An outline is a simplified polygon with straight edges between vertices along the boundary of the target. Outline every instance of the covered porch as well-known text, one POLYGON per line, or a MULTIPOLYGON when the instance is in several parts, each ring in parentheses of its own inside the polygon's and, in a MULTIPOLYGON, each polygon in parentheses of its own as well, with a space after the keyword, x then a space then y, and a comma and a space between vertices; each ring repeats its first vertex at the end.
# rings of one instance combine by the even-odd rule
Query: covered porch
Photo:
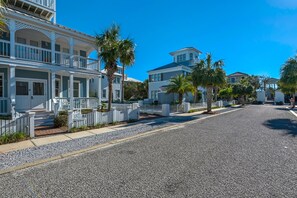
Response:
MULTIPOLYGON (((22 67, 11 65, 6 66, 2 65, 0 68, 0 115, 16 115, 16 111, 21 113, 29 111, 46 111, 48 112, 56 110, 60 111, 65 110, 72 110, 90 108, 97 108, 101 102, 100 93, 98 97, 90 97, 89 92, 89 88, 90 78, 100 78, 99 73, 95 74, 76 72, 61 70, 48 70, 22 67)), ((101 89, 101 80, 98 80, 99 86, 101 89)))

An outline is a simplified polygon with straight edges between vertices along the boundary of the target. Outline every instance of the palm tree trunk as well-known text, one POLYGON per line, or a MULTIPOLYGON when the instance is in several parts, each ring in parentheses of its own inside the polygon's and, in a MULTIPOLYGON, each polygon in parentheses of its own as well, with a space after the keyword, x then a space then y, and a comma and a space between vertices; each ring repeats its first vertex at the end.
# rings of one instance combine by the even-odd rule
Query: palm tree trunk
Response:
POLYGON ((178 95, 179 99, 179 105, 183 104, 182 103, 183 98, 183 94, 180 94, 178 95))
POLYGON ((292 109, 295 108, 295 92, 292 96, 292 109))
POLYGON ((217 101, 218 89, 218 87, 214 87, 214 101, 217 101))
POLYGON ((207 112, 211 112, 212 108, 211 109, 212 103, 213 94, 212 93, 213 89, 210 85, 208 88, 207 86, 207 112))
POLYGON ((122 70, 122 79, 121 92, 122 92, 121 97, 121 103, 124 103, 124 85, 125 75, 124 74, 125 68, 124 64, 122 67, 123 67, 122 70))
POLYGON ((113 96, 113 90, 112 92, 113 88, 113 76, 108 76, 108 91, 109 89, 108 94, 108 111, 112 110, 111 109, 112 100, 113 96))

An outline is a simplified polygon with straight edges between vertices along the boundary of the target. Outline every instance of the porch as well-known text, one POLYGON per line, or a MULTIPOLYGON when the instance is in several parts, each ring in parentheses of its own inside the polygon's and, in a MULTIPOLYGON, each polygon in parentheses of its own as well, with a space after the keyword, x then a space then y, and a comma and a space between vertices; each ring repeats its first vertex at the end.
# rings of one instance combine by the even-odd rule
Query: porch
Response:
MULTIPOLYGON (((46 111, 50 112, 55 110, 59 111, 66 110, 79 110, 89 108, 97 108, 101 103, 100 97, 94 98, 90 97, 89 92, 89 84, 90 78, 100 78, 99 74, 87 74, 76 72, 68 72, 61 70, 56 71, 52 70, 31 69, 10 65, 8 66, 0 66, 0 115, 16 115, 16 111, 21 113, 29 111, 46 111)), ((99 84, 102 81, 98 80, 99 84)))

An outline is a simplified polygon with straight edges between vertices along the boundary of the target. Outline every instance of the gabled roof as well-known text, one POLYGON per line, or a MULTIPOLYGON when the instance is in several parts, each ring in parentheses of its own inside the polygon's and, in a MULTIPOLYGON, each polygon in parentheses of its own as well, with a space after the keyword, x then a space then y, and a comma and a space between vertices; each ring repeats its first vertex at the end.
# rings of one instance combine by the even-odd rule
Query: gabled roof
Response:
POLYGON ((186 48, 182 48, 173 52, 168 53, 171 55, 177 54, 176 53, 188 50, 192 50, 198 53, 203 53, 201 51, 193 47, 184 47, 186 48))
POLYGON ((173 62, 169 64, 164 65, 149 71, 147 72, 153 71, 165 69, 172 68, 180 66, 192 67, 194 64, 194 60, 187 60, 189 61, 179 62, 180 63, 173 62))
POLYGON ((226 77, 230 77, 243 76, 250 76, 248 74, 241 72, 237 72, 230 74, 226 77))

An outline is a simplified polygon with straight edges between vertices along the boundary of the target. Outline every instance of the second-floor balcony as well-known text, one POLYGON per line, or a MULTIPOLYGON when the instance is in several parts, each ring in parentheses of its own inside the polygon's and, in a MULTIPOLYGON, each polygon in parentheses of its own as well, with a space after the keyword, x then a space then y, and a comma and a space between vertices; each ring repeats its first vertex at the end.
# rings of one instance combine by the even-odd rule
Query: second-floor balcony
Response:
MULTIPOLYGON (((55 51, 55 60, 52 61, 52 50, 18 43, 14 44, 15 50, 15 58, 19 60, 23 60, 42 63, 51 64, 57 66, 71 67, 74 68, 86 70, 98 70, 98 60, 90 58, 77 55, 72 56, 68 53, 61 52, 55 51)), ((10 58, 10 51, 11 45, 9 41, 4 40, 0 40, 0 55, 1 57, 10 58)))

